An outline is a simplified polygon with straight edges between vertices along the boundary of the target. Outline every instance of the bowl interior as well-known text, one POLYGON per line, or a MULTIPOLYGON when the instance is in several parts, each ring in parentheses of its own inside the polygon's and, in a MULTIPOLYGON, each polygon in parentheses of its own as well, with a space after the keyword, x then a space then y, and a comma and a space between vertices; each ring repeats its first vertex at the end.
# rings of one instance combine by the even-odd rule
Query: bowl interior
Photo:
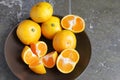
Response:
MULTIPOLYGON (((84 71, 88 64, 90 60, 91 54, 91 47, 89 39, 86 33, 84 32, 80 32, 82 33, 75 34, 77 38, 77 45, 76 49, 79 53, 80 55, 80 59, 74 70, 70 73, 68 74, 64 74, 58 71, 56 67, 55 65, 55 67, 51 69, 47 69, 47 74, 42 75, 38 75, 32 72, 24 62, 22 61, 21 56, 21 52, 23 48, 25 45, 22 44, 17 37, 16 32, 16 28, 18 27, 15 27, 9 34, 6 41, 5 46, 5 57, 8 65, 12 72, 21 80, 41 80, 39 79, 44 80, 74 80, 76 78, 84 71)), ((52 41, 47 39, 46 38, 42 36, 40 40, 42 40, 46 42, 48 46, 48 52, 53 50, 52 43, 52 41)))

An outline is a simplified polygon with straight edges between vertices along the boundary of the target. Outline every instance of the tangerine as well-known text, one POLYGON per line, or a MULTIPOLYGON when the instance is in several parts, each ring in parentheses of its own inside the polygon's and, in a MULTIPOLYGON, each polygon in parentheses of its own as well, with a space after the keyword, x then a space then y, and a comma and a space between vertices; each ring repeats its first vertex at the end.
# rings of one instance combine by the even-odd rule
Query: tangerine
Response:
POLYGON ((22 20, 24 21, 20 22, 17 28, 16 32, 17 36, 23 44, 28 45, 31 43, 35 42, 39 40, 41 36, 41 30, 40 25, 31 20, 22 20))
POLYGON ((30 16, 32 19, 33 20, 38 23, 45 22, 46 21, 52 16, 53 12, 53 8, 51 4, 47 2, 40 2, 36 4, 32 6, 32 7, 30 11, 30 16))
POLYGON ((60 20, 59 17, 53 16, 51 18, 46 21, 47 22, 42 23, 41 28, 42 33, 44 36, 45 37, 48 39, 53 39, 54 35, 58 32, 62 30, 62 28, 60 24, 60 20))
POLYGON ((63 30, 57 33, 56 34, 53 39, 53 47, 56 51, 60 52, 65 49, 70 48, 74 48, 72 49, 76 48, 76 44, 77 42, 76 37, 74 33, 68 30, 63 30))

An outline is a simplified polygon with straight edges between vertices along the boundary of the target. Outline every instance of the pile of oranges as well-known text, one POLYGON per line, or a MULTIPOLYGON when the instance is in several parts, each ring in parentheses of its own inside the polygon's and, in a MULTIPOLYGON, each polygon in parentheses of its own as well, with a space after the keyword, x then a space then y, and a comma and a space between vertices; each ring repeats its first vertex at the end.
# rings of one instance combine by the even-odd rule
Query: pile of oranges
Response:
POLYGON ((65 73, 65 74, 69 73, 73 71, 80 58, 80 55, 76 49, 77 41, 75 34, 84 31, 85 27, 85 23, 83 19, 80 17, 76 15, 68 15, 64 16, 61 20, 58 16, 53 16, 53 8, 51 4, 47 2, 40 2, 34 5, 33 5, 30 11, 30 17, 31 19, 24 20, 20 22, 17 28, 16 33, 18 38, 25 46, 21 52, 21 57, 25 64, 27 64, 30 69, 34 72, 38 74, 43 74, 47 73, 46 68, 50 68, 57 67, 57 68, 61 73, 65 73), (53 51, 49 52, 48 53, 48 49, 49 49, 47 44, 45 41, 41 41, 41 35, 42 35, 47 39, 53 42, 51 46, 55 49, 53 51))

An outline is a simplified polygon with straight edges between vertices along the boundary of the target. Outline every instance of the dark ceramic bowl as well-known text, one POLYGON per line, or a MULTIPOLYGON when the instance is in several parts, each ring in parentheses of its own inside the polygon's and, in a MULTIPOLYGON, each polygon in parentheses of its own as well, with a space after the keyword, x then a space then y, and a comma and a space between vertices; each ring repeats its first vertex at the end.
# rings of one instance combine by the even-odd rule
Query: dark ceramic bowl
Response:
MULTIPOLYGON (((21 80, 73 80, 77 78, 77 77, 81 75, 81 74, 86 68, 87 67, 90 60, 91 54, 91 48, 90 41, 86 33, 84 32, 83 32, 76 34, 77 40, 77 46, 76 48, 80 55, 80 59, 74 70, 70 73, 68 74, 64 74, 58 71, 56 67, 55 65, 55 67, 51 69, 47 69, 47 73, 43 75, 39 75, 32 72, 24 62, 22 61, 21 56, 21 52, 23 48, 25 45, 22 44, 17 37, 16 32, 16 28, 18 27, 15 27, 9 34, 6 40, 5 45, 5 49, 4 47, 5 53, 5 55, 6 61, 10 69, 15 75, 16 76, 21 80)), ((53 50, 51 40, 48 40, 42 36, 40 40, 41 40, 45 41, 48 45, 48 47, 49 51, 47 52, 51 51, 53 50)))

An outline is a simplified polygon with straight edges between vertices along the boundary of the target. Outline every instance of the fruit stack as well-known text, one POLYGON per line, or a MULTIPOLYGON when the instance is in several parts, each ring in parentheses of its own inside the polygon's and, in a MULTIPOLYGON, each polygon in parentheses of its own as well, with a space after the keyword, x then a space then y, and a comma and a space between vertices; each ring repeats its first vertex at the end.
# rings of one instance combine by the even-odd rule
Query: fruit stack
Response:
POLYGON ((57 68, 60 72, 65 74, 69 73, 73 71, 80 58, 80 56, 79 52, 75 49, 77 45, 77 41, 75 33, 76 34, 82 32, 85 28, 85 21, 79 16, 71 14, 69 14, 60 19, 59 16, 53 16, 53 12, 54 12, 53 8, 51 4, 47 2, 40 2, 34 5, 33 5, 30 11, 30 18, 32 19, 27 19, 20 22, 17 28, 16 33, 18 38, 25 46, 21 52, 21 57, 25 64, 27 64, 30 69, 34 72, 38 74, 46 74, 47 72, 46 68, 50 68, 57 67, 57 68), (41 36, 43 36, 47 39, 53 42, 51 46, 55 49, 53 51, 49 52, 48 51, 48 45, 45 41, 41 41, 41 36))

